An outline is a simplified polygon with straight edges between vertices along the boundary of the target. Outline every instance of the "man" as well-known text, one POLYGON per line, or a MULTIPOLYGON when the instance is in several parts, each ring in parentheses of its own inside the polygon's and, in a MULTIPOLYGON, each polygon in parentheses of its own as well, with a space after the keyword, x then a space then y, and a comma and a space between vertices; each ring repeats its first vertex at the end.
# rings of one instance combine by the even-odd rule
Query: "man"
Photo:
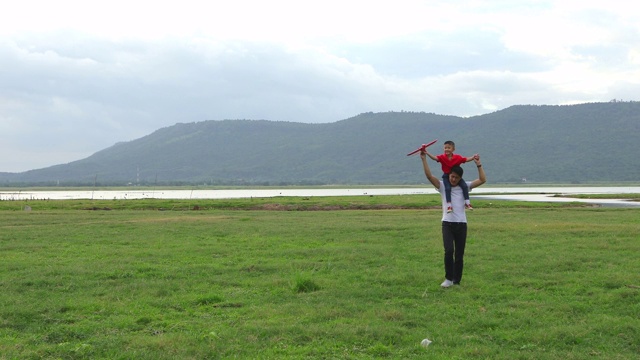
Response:
MULTIPOLYGON (((426 159, 426 151, 422 150, 420 156, 422 161, 424 172, 427 178, 441 194, 443 211, 442 222, 442 232, 444 251, 445 280, 440 286, 447 288, 453 285, 459 285, 462 278, 464 261, 463 260, 467 234, 467 223, 465 211, 465 203, 462 191, 459 184, 463 175, 463 169, 459 166, 454 166, 449 175, 449 180, 451 184, 451 203, 453 210, 452 212, 447 212, 445 193, 445 187, 443 181, 432 174, 426 159)), ((478 170, 479 178, 467 184, 470 191, 486 182, 486 177, 480 161, 480 156, 476 153, 473 158, 478 170)))

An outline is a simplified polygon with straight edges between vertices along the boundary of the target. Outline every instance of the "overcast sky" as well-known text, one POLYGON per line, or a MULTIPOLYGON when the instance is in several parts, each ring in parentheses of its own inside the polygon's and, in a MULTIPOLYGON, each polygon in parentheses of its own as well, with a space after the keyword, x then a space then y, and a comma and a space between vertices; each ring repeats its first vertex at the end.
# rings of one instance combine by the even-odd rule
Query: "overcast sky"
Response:
POLYGON ((303 122, 336 122, 365 112, 420 111, 459 116, 479 115, 522 104, 568 104, 640 99, 640 16, 632 0, 493 1, 343 0, 305 1, 301 0, 121 1, 22 0, 4 3, 0 15, 0 172, 20 172, 79 160, 116 143, 140 138, 162 127, 205 120, 246 119, 303 122))

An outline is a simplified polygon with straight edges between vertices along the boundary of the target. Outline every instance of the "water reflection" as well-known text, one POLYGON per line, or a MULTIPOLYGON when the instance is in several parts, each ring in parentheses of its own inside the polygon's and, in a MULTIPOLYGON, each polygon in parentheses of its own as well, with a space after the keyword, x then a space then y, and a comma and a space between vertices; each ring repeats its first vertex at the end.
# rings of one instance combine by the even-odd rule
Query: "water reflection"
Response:
POLYGON ((481 199, 512 200, 536 202, 574 202, 590 204, 609 207, 640 207, 640 202, 621 199, 586 199, 565 197, 552 194, 510 194, 506 195, 479 195, 470 198, 481 199))
MULTIPOLYGON (((435 189, 425 185, 424 187, 408 188, 373 188, 329 189, 320 188, 310 189, 270 189, 188 190, 159 189, 155 190, 100 190, 22 191, 0 192, 0 200, 38 200, 93 199, 97 200, 144 199, 220 199, 276 197, 280 196, 295 197, 338 196, 371 196, 394 195, 429 194, 437 193, 435 189)), ((612 187, 491 187, 483 186, 472 191, 472 198, 487 199, 556 202, 581 202, 609 206, 640 206, 640 202, 608 199, 579 199, 563 197, 562 195, 581 194, 619 194, 640 193, 640 186, 612 187)))

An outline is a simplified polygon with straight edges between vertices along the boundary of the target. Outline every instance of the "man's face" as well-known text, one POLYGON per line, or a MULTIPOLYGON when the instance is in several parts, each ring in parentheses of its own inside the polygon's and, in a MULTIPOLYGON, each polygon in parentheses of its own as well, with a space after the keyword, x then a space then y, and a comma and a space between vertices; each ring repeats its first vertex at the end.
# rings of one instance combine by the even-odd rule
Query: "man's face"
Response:
POLYGON ((461 178, 459 175, 454 172, 451 172, 449 175, 449 181, 452 187, 456 187, 461 179, 461 178))

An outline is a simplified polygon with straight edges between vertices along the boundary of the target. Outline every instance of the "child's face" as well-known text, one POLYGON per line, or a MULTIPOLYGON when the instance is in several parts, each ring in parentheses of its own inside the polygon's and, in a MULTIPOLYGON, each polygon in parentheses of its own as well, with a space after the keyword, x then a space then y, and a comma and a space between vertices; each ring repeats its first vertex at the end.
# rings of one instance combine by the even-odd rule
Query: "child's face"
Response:
POLYGON ((445 144, 444 147, 444 153, 448 155, 453 154, 454 150, 455 152, 455 147, 453 145, 449 144, 445 144))

